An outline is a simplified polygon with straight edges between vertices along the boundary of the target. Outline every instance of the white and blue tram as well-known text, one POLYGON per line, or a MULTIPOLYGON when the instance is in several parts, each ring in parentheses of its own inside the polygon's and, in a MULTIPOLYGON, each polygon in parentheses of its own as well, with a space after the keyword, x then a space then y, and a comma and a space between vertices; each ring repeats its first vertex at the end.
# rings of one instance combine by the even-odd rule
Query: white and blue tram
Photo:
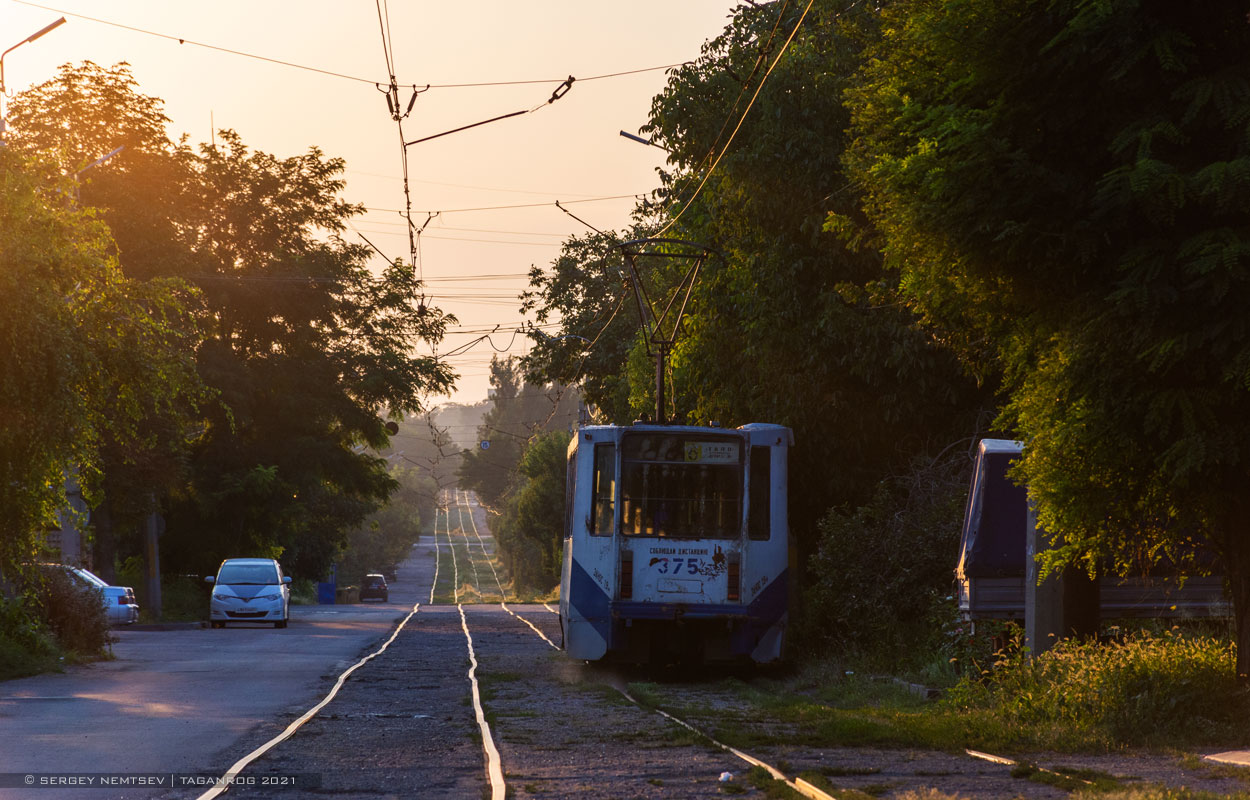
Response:
POLYGON ((771 424, 751 424, 735 429, 638 424, 630 426, 592 426, 579 429, 569 448, 560 616, 566 651, 575 659, 610 659, 637 662, 751 660, 764 663, 780 659, 788 614, 787 454, 794 441, 790 428, 771 424))

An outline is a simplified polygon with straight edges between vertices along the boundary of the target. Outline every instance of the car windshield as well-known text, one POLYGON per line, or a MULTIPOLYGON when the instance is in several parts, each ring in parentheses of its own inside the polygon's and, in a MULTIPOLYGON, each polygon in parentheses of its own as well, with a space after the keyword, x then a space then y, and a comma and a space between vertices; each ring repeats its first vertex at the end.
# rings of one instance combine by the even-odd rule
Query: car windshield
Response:
POLYGON ((97 588, 103 588, 108 586, 109 584, 94 574, 87 570, 80 568, 70 568, 71 572, 85 582, 97 588))
POLYGON ((278 583, 277 570, 273 564, 249 564, 227 563, 221 567, 216 583, 231 585, 269 585, 278 583))

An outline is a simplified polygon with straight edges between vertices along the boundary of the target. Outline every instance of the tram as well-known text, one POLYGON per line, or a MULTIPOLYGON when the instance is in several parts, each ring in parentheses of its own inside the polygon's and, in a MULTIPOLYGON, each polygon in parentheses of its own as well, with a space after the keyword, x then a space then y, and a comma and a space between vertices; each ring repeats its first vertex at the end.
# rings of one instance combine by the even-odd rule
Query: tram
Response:
POLYGON ((565 649, 575 659, 651 663, 752 660, 763 664, 780 659, 788 615, 787 455, 794 438, 790 428, 772 424, 749 424, 736 429, 637 423, 631 426, 590 426, 579 429, 569 445, 560 613, 565 649))

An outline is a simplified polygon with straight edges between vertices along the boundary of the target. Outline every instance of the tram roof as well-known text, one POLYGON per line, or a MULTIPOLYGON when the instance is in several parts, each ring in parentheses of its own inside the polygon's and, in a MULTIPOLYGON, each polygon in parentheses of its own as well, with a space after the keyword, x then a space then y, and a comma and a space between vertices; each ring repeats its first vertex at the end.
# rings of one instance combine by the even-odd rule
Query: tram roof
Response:
POLYGON ((680 434, 705 435, 744 433, 763 431, 785 431, 788 444, 793 444, 793 433, 787 426, 771 423, 750 423, 734 428, 713 426, 677 425, 637 422, 630 425, 589 425, 578 429, 578 433, 590 433, 613 431, 680 434))

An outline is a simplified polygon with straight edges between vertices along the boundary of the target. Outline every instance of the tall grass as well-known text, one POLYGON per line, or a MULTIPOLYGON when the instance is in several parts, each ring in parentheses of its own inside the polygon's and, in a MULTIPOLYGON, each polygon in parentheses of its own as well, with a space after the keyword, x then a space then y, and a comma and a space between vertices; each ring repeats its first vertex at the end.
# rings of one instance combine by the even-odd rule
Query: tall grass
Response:
POLYGON ((967 676, 947 694, 946 705, 957 710, 985 710, 1006 721, 1061 729, 1115 746, 1192 746, 1233 740, 1250 734, 1250 693, 1236 681, 1234 645, 1224 640, 1169 631, 1159 635, 1142 632, 1108 643, 1065 641, 1033 660, 1025 648, 1015 647, 1001 653, 994 667, 977 676, 967 676))

